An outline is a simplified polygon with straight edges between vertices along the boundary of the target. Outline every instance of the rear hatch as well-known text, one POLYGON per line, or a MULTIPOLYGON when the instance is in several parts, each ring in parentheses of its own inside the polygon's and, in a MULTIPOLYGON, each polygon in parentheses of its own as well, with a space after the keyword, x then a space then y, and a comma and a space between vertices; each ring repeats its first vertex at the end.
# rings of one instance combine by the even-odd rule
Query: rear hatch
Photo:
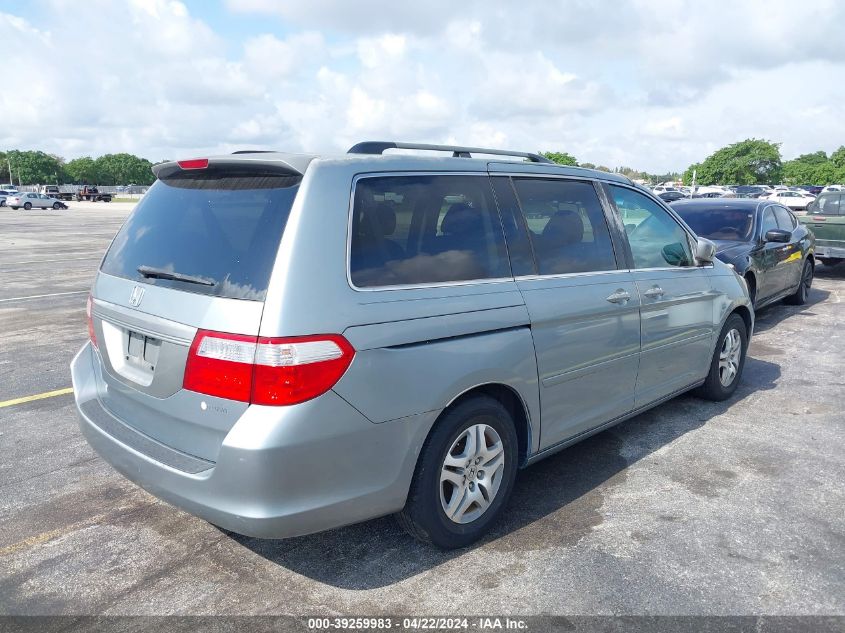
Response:
POLYGON ((105 256, 92 293, 92 325, 100 362, 98 390, 101 404, 121 422, 158 443, 214 463, 224 436, 248 406, 248 402, 198 393, 184 388, 186 364, 198 331, 210 331, 257 337, 266 293, 279 244, 303 174, 283 161, 226 158, 165 164, 157 169, 158 178, 121 228, 105 256))

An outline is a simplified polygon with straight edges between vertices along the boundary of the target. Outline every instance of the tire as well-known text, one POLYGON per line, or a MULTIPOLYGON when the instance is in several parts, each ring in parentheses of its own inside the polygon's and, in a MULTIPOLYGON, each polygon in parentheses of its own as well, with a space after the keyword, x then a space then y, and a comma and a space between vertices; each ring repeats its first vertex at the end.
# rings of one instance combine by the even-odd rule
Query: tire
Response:
POLYGON ((32 209, 32 204, 28 202, 27 202, 23 205, 24 207, 24 209, 28 211, 32 209))
POLYGON ((784 300, 786 304, 795 305, 804 305, 807 301, 812 284, 814 272, 811 260, 805 260, 799 284, 794 294, 789 296, 784 300))
POLYGON ((59 202, 55 202, 52 206, 52 207, 54 210, 58 210, 61 208, 61 204, 59 202))
POLYGON ((465 547, 481 538, 500 515, 512 492, 517 469, 518 442, 513 420, 503 405, 493 398, 479 395, 468 398, 447 411, 435 425, 421 451, 405 507, 397 516, 397 521, 411 536, 444 549, 465 547), (479 456, 472 447, 479 447, 479 427, 483 433, 487 456, 479 456), (444 506, 453 507, 454 520, 448 517, 444 506), (501 449, 493 456, 496 446, 501 449))
POLYGON ((747 352, 748 342, 747 330, 745 322, 740 315, 734 313, 727 320, 720 333, 718 341, 711 360, 710 369, 704 383, 697 391, 697 395, 704 399, 714 401, 723 401, 731 397, 735 391, 741 379, 747 352), (727 365, 732 366, 732 376, 730 370, 727 365), (738 355, 736 351, 737 343, 739 346, 738 355))

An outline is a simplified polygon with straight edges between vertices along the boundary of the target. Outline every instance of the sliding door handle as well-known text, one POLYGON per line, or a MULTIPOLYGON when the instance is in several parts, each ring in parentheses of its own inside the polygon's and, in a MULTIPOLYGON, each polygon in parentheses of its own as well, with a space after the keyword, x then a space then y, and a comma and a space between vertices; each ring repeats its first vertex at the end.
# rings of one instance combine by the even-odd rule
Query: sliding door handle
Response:
POLYGON ((619 304, 623 304, 627 303, 630 299, 630 294, 626 291, 622 289, 619 289, 613 293, 606 298, 607 301, 612 303, 619 304))

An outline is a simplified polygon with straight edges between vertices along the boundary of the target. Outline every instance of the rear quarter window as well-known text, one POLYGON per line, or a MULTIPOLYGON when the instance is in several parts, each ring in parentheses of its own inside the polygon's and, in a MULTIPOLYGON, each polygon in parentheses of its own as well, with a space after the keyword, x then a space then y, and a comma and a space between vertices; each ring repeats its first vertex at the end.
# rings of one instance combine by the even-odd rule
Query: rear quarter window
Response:
POLYGON ((302 176, 276 173, 211 167, 198 172, 180 172, 153 184, 118 233, 104 259, 101 269, 103 273, 132 280, 191 292, 238 299, 264 300, 272 268, 288 216, 302 176), (138 268, 153 269, 189 276, 204 283, 147 277, 138 268))
POLYGON ((363 288, 444 283, 507 277, 511 274, 500 221, 488 176, 415 175, 362 178, 356 182, 353 202, 349 262, 350 278, 354 287, 363 288))

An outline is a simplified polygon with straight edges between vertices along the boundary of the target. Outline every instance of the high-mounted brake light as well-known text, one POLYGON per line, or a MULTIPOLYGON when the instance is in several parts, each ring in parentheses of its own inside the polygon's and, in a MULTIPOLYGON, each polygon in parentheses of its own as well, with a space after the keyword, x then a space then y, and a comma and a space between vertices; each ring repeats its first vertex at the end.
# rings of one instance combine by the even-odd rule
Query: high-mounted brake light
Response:
POLYGON ((312 399, 330 390, 347 370, 356 352, 344 337, 337 335, 322 335, 281 338, 262 338, 198 330, 190 349, 183 384, 185 389, 224 398, 264 405, 292 405, 312 399))
POLYGON ((91 294, 89 294, 87 299, 86 308, 86 316, 89 338, 92 344, 96 348, 98 344, 94 328, 93 317, 93 300, 91 294))
POLYGON ((181 169, 185 170, 200 169, 206 169, 209 162, 207 158, 200 158, 198 159, 193 159, 187 160, 177 161, 177 163, 181 169))

